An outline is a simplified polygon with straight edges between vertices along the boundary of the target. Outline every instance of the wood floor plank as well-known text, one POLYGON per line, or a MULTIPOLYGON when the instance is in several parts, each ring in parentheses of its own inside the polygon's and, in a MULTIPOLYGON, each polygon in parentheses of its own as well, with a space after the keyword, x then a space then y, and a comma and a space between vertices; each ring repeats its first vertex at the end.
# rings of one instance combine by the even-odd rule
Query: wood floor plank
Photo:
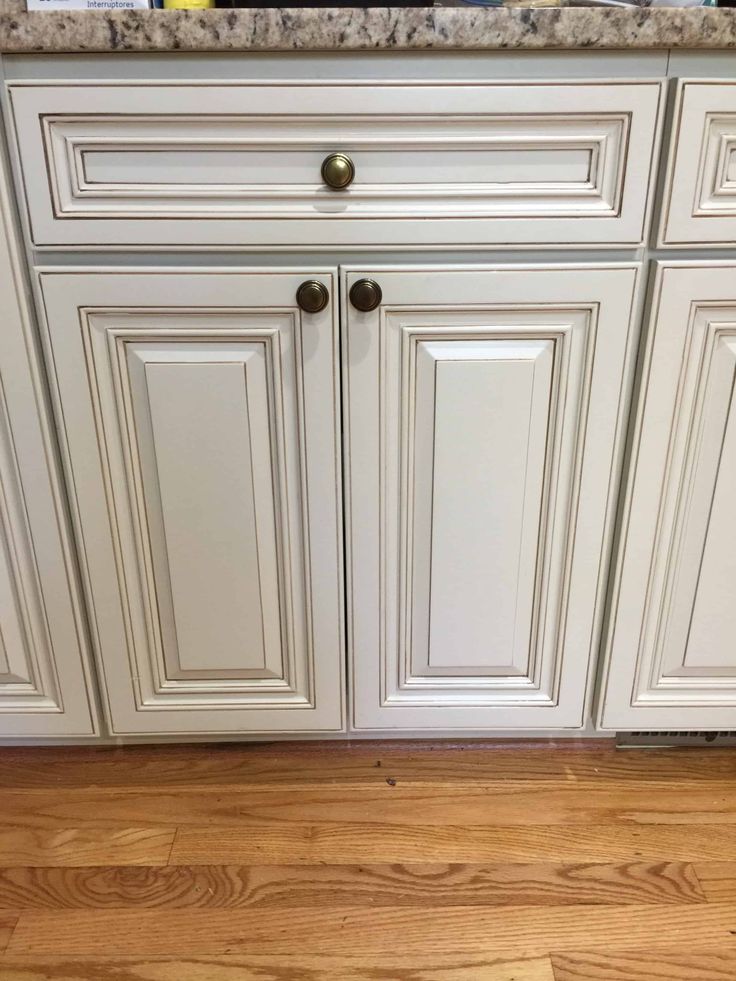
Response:
POLYGON ((81 828, 54 828, 0 827, 0 866, 133 865, 166 864, 176 832, 174 828, 154 827, 103 828, 86 826, 81 828))
POLYGON ((736 901, 736 861, 724 861, 722 862, 699 862, 693 871, 701 885, 704 893, 709 901, 736 901))
POLYGON ((244 957, 233 955, 184 959, 140 958, 86 959, 58 957, 42 958, 0 958, 0 977, 5 981, 367 981, 460 981, 554 981, 550 958, 516 959, 433 955, 427 958, 420 955, 404 956, 399 952, 390 956, 363 958, 339 958, 317 955, 256 956, 244 957))
POLYGON ((637 951, 608 953, 598 952, 555 954, 552 959, 555 981, 733 981, 736 976, 736 951, 693 950, 665 951, 654 949, 646 952, 637 951))
POLYGON ((705 782, 736 779, 736 754, 727 749, 662 749, 642 753, 613 751, 608 741, 595 740, 584 743, 568 740, 555 743, 505 745, 493 742, 378 741, 188 745, 108 747, 34 747, 4 748, 0 756, 0 789, 47 788, 173 788, 262 785, 282 788, 323 784, 350 786, 382 785, 387 777, 418 786, 443 784, 466 785, 502 783, 509 780, 565 784, 586 783, 594 785, 604 781, 660 783, 705 782))
POLYGON ((736 948, 736 904, 703 904, 699 905, 534 907, 371 907, 320 907, 316 908, 144 911, 122 910, 78 910, 21 912, 6 951, 14 955, 163 955, 246 954, 250 955, 316 953, 344 956, 373 956, 400 949, 403 954, 427 954, 544 957, 551 951, 642 949, 679 942, 683 936, 696 937, 699 945, 716 950, 736 948))
POLYGON ((601 825, 554 827, 405 826, 328 822, 317 825, 295 822, 285 825, 266 823, 248 825, 242 829, 214 827, 188 827, 178 830, 169 862, 179 865, 206 864, 358 864, 364 862, 410 863, 415 862, 553 862, 560 863, 640 861, 650 862, 669 861, 729 860, 736 852, 736 826, 651 826, 601 825))
POLYGON ((196 787, 178 792, 87 790, 41 790, 5 791, 0 806, 0 825, 19 824, 36 827, 116 824, 121 826, 190 825, 244 826, 249 823, 336 822, 348 824, 371 822, 398 825, 461 825, 514 826, 539 824, 541 814, 549 826, 626 823, 641 824, 736 824, 736 779, 704 785, 675 785, 655 791, 647 785, 557 788, 511 780, 499 785, 458 788, 444 786, 420 787, 386 783, 378 787, 336 788, 331 786, 293 790, 253 788, 214 792, 196 787))
POLYGON ((617 754, 608 744, 417 743, 263 744, 255 746, 57 747, 0 751, 0 952, 1 981, 317 981, 607 981, 736 981, 736 754, 716 749, 617 754))
POLYGON ((702 891, 688 863, 622 863, 618 864, 537 865, 479 864, 388 864, 289 866, 208 866, 48 868, 0 868, 0 909, 16 910, 137 908, 142 909, 345 906, 494 906, 586 904, 676 904, 705 902, 702 891))
MULTIPOLYGON (((15 914, 0 912, 0 954, 7 948, 10 938, 18 920, 18 916, 15 914)), ((1 972, 0 977, 2 977, 1 972)))

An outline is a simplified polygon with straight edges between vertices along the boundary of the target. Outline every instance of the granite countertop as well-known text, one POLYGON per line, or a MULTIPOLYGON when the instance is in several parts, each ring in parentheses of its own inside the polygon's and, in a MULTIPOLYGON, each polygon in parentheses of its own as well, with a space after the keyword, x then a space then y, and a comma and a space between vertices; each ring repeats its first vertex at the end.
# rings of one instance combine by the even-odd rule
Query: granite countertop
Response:
POLYGON ((633 8, 546 8, 486 9, 475 7, 333 9, 303 8, 268 8, 186 11, 80 11, 26 12, 23 0, 0 0, 0 52, 96 52, 288 50, 527 49, 736 48, 736 8, 633 8))

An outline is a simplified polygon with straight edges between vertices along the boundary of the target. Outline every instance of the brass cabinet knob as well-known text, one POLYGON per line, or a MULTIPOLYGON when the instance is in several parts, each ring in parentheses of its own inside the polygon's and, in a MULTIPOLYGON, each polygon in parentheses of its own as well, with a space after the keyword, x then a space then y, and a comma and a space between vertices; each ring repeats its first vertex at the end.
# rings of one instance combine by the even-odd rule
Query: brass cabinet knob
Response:
POLYGON ((362 279, 355 282, 352 286, 349 292, 350 301, 355 308, 362 312, 369 312, 375 310, 380 304, 382 300, 382 291, 379 285, 375 281, 368 279, 362 279))
POLYGON ((321 175, 325 184, 334 190, 343 190, 351 184, 355 176, 355 167, 350 157, 343 153, 336 152, 329 155, 324 159, 321 169, 321 175))
POLYGON ((327 289, 320 281, 309 280, 302 283, 297 290, 296 298, 298 306, 306 313, 315 314, 323 310, 327 305, 329 301, 329 293, 327 289))

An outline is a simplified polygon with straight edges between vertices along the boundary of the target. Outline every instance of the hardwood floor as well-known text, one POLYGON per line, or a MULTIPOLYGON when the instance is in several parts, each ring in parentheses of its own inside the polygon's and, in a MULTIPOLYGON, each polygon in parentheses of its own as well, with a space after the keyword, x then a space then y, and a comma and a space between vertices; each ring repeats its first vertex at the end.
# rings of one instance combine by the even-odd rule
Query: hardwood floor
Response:
POLYGON ((615 751, 608 743, 514 744, 360 743, 0 749, 0 981, 449 981, 723 981, 736 979, 736 754, 727 750, 615 751))

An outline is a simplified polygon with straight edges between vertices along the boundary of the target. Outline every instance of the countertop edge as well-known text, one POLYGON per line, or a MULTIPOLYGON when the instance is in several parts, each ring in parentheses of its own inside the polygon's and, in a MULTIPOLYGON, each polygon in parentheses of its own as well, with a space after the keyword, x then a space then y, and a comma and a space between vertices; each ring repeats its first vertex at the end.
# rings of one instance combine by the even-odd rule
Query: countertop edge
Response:
POLYGON ((75 11, 27 12, 19 8, 18 0, 0 1, 0 53, 19 53, 306 51, 499 50, 663 49, 667 48, 736 49, 736 9, 720 8, 506 8, 490 10, 476 7, 394 8, 252 8, 187 11, 75 11))

